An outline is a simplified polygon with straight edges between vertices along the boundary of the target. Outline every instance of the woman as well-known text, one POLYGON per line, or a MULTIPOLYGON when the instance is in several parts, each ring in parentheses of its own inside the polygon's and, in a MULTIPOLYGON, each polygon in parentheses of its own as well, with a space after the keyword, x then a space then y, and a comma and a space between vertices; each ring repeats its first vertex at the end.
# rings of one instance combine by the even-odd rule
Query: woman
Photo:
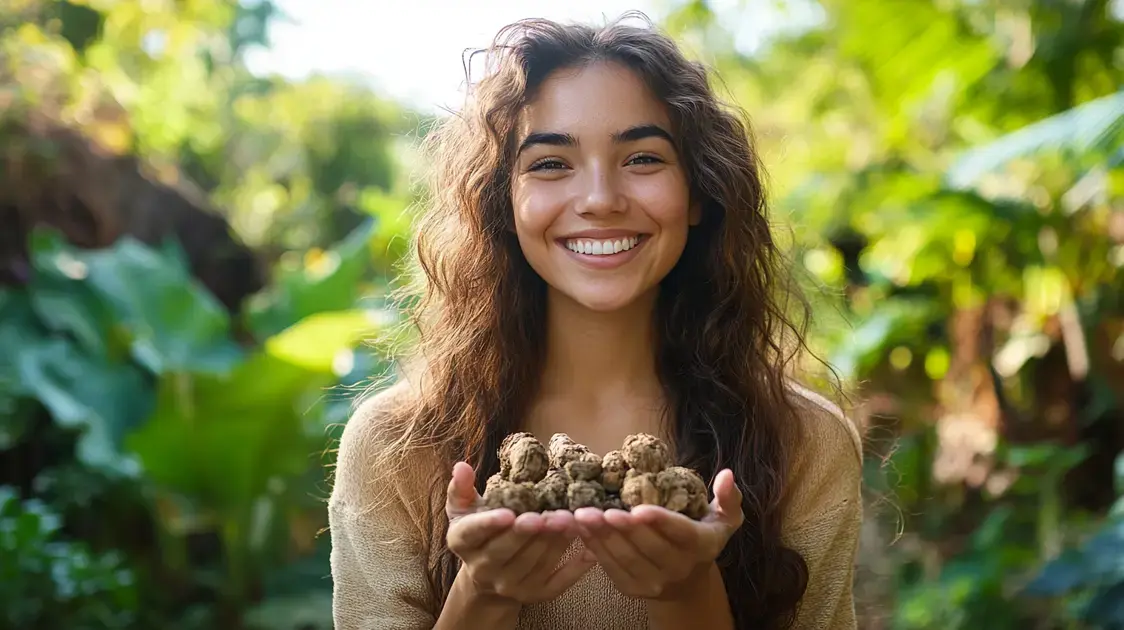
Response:
POLYGON ((466 110, 442 123, 429 139, 435 167, 431 199, 417 229, 418 294, 416 360, 397 384, 361 404, 342 435, 330 511, 336 626, 339 630, 436 628, 547 629, 791 628, 837 630, 855 627, 851 580, 861 514, 859 437, 835 406, 785 379, 801 342, 800 329, 789 322, 779 254, 770 234, 759 166, 743 125, 717 103, 704 70, 685 59, 670 40, 650 28, 614 24, 598 29, 533 20, 506 27, 490 50, 489 75, 476 85, 466 110), (679 464, 694 468, 713 484, 712 513, 700 523, 658 507, 514 515, 509 510, 477 510, 484 480, 498 470, 497 449, 505 435, 528 430, 544 442, 559 431, 601 453, 618 448, 627 434, 660 434, 672 444, 679 464))

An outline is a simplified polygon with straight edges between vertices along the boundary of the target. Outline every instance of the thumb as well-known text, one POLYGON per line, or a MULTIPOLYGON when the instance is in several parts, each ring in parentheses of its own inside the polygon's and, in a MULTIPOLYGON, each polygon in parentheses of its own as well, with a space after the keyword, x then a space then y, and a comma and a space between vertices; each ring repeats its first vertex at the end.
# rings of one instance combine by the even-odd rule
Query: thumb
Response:
POLYGON ((453 467, 452 476, 447 493, 447 502, 450 509, 458 511, 466 511, 473 508, 478 497, 475 487, 475 471, 470 465, 464 462, 458 462, 453 467))
POLYGON ((739 526, 744 518, 742 511, 742 495, 736 484, 732 470, 724 469, 717 474, 713 486, 713 490, 715 498, 715 510, 722 519, 735 526, 739 526))

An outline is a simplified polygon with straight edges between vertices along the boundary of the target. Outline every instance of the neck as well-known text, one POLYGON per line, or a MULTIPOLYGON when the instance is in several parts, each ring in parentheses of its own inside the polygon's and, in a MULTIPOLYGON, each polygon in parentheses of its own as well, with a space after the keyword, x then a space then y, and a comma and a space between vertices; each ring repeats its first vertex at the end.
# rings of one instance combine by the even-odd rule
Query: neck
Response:
POLYGON ((655 292, 624 309, 611 312, 595 312, 552 290, 547 295, 546 354, 539 395, 545 398, 564 397, 584 401, 595 406, 626 398, 663 396, 656 367, 654 323, 655 292))

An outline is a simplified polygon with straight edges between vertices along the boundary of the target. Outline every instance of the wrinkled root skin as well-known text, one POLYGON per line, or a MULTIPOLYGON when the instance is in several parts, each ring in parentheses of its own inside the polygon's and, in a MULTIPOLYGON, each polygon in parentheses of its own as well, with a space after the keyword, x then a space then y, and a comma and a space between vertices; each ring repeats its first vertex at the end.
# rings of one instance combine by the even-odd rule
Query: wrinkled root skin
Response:
POLYGON ((603 487, 598 482, 592 481, 573 481, 568 488, 569 510, 574 511, 584 507, 588 507, 601 508, 605 499, 605 493, 603 487))
POLYGON ((709 509, 706 486, 701 477, 692 470, 684 467, 673 466, 662 471, 658 474, 656 484, 659 490, 661 505, 670 510, 682 513, 693 519, 698 520, 704 517, 709 509))
POLYGON ((563 433, 556 433, 551 438, 548 445, 548 452, 551 467, 564 469, 569 462, 581 459, 582 456, 590 452, 586 446, 576 443, 567 435, 563 433))
POLYGON ((625 440, 621 451, 626 462, 630 468, 645 473, 658 473, 671 465, 670 453, 665 443, 658 438, 649 434, 640 433, 628 436, 625 440))
POLYGON ((564 470, 552 469, 544 478, 535 485, 535 493, 542 511, 568 509, 569 502, 568 493, 568 488, 571 482, 570 478, 564 470))
POLYGON ((587 452, 580 455, 577 459, 573 459, 565 464, 566 471, 574 481, 598 481, 600 484, 602 473, 602 458, 592 453, 587 452))
POLYGON ((486 491, 485 504, 488 509, 506 508, 511 510, 517 515, 529 512, 539 512, 539 506, 535 491, 535 484, 529 482, 517 483, 501 479, 488 491, 486 491))
POLYGON ((506 448, 501 447, 499 455, 501 463, 501 474, 505 467, 508 472, 506 478, 517 483, 527 482, 536 483, 544 478, 549 467, 549 460, 546 448, 536 439, 532 436, 526 436, 506 444, 506 448))
POLYGON ((620 495, 623 503, 631 508, 641 505, 661 505, 660 494, 657 483, 658 479, 657 475, 653 473, 643 473, 633 470, 627 474, 620 495))
POLYGON ((640 505, 657 505, 697 520, 704 518, 709 511, 707 486, 697 472, 685 467, 673 466, 669 447, 657 437, 642 433, 627 436, 621 448, 600 457, 562 432, 554 434, 546 447, 528 432, 507 435, 499 447, 500 472, 487 479, 483 501, 487 509, 508 508, 517 514, 562 509, 577 510, 584 507, 629 510, 640 505))
POLYGON ((618 493, 620 492, 629 467, 621 451, 615 450, 606 454, 602 460, 601 469, 601 482, 606 491, 618 493))

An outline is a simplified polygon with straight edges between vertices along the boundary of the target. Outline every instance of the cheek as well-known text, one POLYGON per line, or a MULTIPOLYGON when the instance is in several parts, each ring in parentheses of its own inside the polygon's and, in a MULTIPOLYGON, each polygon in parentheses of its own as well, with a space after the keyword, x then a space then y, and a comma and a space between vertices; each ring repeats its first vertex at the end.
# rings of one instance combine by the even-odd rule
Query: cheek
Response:
POLYGON ((669 177, 659 182, 652 182, 653 185, 640 187, 637 191, 637 197, 649 218, 660 226, 661 230, 665 232, 682 232, 685 239, 686 232, 690 224, 691 215, 689 206, 690 200, 685 182, 680 177, 669 177))
POLYGON ((515 228, 520 244, 528 258, 533 258, 536 251, 542 251, 546 246, 547 232, 557 218, 559 211, 557 201, 552 199, 552 195, 546 194, 532 186, 523 186, 513 191, 512 200, 515 228))

